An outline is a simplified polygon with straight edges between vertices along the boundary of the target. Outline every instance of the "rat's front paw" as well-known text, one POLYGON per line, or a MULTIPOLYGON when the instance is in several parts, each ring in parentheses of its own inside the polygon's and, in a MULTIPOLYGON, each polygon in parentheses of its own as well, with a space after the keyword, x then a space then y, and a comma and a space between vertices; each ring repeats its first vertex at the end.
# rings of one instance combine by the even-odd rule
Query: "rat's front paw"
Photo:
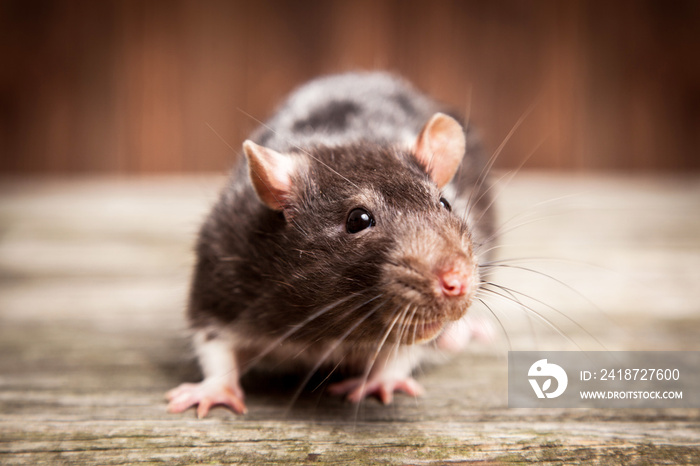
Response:
POLYGON ((473 339, 485 342, 491 342, 494 338, 494 331, 488 322, 471 318, 463 318, 461 320, 451 323, 441 335, 437 338, 437 347, 442 350, 457 353, 465 349, 468 343, 473 339))
POLYGON ((201 419, 207 415, 211 407, 215 405, 224 405, 229 407, 235 412, 239 414, 245 414, 247 409, 243 402, 243 393, 239 386, 232 387, 227 384, 217 380, 205 380, 199 383, 184 383, 177 387, 169 391, 165 395, 169 402, 168 406, 168 410, 173 413, 180 413, 197 404, 197 417, 201 419))
POLYGON ((369 396, 376 396, 382 403, 387 404, 391 403, 394 392, 400 391, 415 397, 423 394, 424 390, 416 380, 411 377, 393 380, 384 380, 380 379, 368 380, 362 377, 348 379, 341 382, 330 385, 328 389, 331 394, 338 395, 345 395, 348 400, 356 403, 369 396))

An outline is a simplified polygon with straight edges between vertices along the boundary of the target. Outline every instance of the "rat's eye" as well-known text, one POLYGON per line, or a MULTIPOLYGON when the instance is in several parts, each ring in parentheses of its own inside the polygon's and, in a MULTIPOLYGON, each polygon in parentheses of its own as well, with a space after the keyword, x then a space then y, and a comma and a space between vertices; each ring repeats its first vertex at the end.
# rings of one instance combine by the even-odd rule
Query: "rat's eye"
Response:
POLYGON ((440 206, 444 208, 449 212, 451 212, 451 206, 449 202, 443 197, 441 197, 439 202, 440 206))
POLYGON ((346 224, 346 228, 347 232, 353 234, 363 230, 369 227, 374 226, 375 222, 371 214, 366 210, 362 208, 355 208, 349 213, 346 224))

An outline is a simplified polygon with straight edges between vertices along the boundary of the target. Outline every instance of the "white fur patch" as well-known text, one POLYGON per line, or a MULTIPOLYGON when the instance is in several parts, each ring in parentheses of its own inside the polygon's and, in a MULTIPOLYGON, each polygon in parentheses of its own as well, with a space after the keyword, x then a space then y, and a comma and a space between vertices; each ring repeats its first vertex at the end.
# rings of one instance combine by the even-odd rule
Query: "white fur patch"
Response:
POLYGON ((239 375, 238 367, 234 351, 235 348, 232 336, 221 336, 208 340, 206 336, 207 330, 198 330, 194 336, 194 344, 197 357, 205 379, 209 379, 215 377, 224 377, 238 381, 239 375))

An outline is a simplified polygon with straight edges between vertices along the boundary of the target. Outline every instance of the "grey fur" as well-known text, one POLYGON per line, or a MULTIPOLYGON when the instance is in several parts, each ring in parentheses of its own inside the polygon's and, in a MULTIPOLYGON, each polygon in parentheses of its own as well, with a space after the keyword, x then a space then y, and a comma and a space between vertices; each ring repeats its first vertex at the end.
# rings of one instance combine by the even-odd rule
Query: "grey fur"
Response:
POLYGON ((436 103, 418 92, 408 83, 390 74, 374 72, 370 73, 350 73, 325 77, 312 81, 296 90, 267 123, 273 131, 264 127, 254 133, 252 139, 260 144, 281 152, 291 151, 298 147, 306 148, 320 145, 329 146, 342 146, 364 142, 384 145, 401 144, 414 140, 427 120, 441 108, 436 103), (346 114, 345 125, 325 125, 316 115, 326 115, 330 121, 338 121, 340 114, 346 114), (304 126, 304 122, 313 123, 304 126))

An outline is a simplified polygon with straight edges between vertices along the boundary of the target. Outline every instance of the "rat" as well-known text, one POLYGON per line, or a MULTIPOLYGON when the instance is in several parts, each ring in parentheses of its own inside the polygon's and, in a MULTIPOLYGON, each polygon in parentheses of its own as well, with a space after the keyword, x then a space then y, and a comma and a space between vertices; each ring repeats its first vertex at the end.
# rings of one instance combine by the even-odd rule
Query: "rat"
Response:
POLYGON ((293 91, 272 117, 243 142, 243 153, 200 231, 187 311, 195 350, 204 378, 200 383, 184 383, 166 394, 171 412, 181 412, 196 405, 198 418, 205 417, 213 405, 225 405, 240 415, 247 411, 239 377, 255 364, 341 372, 348 377, 327 387, 329 392, 357 403, 370 395, 387 404, 397 391, 418 397, 424 391, 411 374, 419 364, 444 352, 460 350, 469 338, 467 314, 480 284, 479 264, 489 252, 479 253, 494 231, 483 150, 470 125, 461 125, 458 116, 399 77, 383 72, 354 72, 318 78, 293 91))

